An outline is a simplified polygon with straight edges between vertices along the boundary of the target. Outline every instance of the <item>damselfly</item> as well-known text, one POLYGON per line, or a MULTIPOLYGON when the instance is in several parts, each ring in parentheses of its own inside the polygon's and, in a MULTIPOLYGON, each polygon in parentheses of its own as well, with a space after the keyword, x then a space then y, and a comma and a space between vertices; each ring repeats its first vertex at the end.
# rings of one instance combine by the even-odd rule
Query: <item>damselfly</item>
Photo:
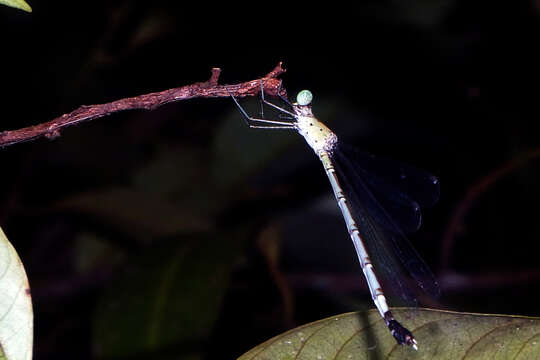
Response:
POLYGON ((415 231, 420 227, 421 221, 420 206, 432 206, 439 198, 439 182, 435 177, 419 169, 390 160, 373 157, 341 142, 331 130, 313 116, 311 104, 313 96, 310 91, 304 90, 298 93, 296 103, 290 103, 284 96, 280 97, 292 110, 287 110, 266 100, 261 82, 261 101, 291 120, 272 120, 251 117, 240 105, 234 96, 230 95, 238 107, 247 125, 251 128, 276 129, 292 129, 298 131, 317 155, 322 163, 343 216, 374 302, 379 312, 398 344, 407 344, 417 350, 417 342, 410 331, 397 321, 390 310, 375 270, 385 273, 385 279, 399 289, 393 289, 406 298, 410 298, 407 284, 399 279, 391 272, 398 267, 403 268, 422 289, 432 296, 438 296, 439 287, 431 271, 405 237, 404 233, 415 231), (377 260, 373 266, 367 249, 377 260))

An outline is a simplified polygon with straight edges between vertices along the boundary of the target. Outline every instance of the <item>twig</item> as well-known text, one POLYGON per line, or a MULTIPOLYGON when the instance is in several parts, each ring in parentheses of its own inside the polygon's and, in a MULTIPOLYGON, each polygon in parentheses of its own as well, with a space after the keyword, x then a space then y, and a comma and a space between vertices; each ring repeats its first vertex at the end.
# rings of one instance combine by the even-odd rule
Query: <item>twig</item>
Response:
POLYGON ((33 140, 44 136, 50 139, 60 136, 60 129, 87 121, 103 117, 113 113, 126 110, 141 109, 152 110, 165 104, 177 101, 197 98, 229 97, 229 93, 237 97, 256 96, 260 91, 261 81, 265 92, 271 95, 279 94, 286 96, 286 91, 281 86, 281 80, 276 77, 285 72, 280 63, 266 75, 258 79, 233 85, 219 85, 218 80, 221 72, 220 68, 213 68, 211 76, 208 81, 166 90, 118 100, 109 103, 93 105, 84 105, 71 112, 44 123, 16 130, 0 132, 0 148, 18 143, 33 140))

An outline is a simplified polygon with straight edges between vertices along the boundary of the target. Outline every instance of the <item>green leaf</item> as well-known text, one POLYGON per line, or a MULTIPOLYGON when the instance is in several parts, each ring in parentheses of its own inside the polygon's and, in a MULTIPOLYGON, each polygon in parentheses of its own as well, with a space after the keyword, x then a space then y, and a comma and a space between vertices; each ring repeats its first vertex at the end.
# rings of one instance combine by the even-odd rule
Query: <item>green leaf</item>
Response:
POLYGON ((29 284, 26 275, 24 268, 15 250, 6 237, 0 227, 0 347, 0 359, 13 360, 28 360, 32 358, 33 335, 33 315, 29 284))
POLYGON ((241 245, 248 236, 228 236, 212 234, 207 236, 199 236, 191 238, 175 238, 160 247, 155 247, 145 252, 136 263, 129 264, 126 273, 109 287, 109 291, 101 300, 95 318, 95 347, 100 358, 121 358, 133 356, 137 354, 148 354, 148 358, 156 358, 150 355, 166 351, 186 356, 205 349, 191 347, 186 354, 182 344, 203 344, 213 329, 213 325, 218 318, 225 292, 228 287, 230 273, 240 251, 241 245))
POLYGON ((238 360, 275 359, 441 359, 516 359, 538 359, 540 355, 540 318, 464 313, 425 309, 398 308, 392 310, 394 316, 413 332, 418 343, 418 351, 406 346, 397 345, 376 310, 343 314, 311 323, 297 328, 277 336, 258 346, 241 356, 238 360))
POLYGON ((28 12, 32 12, 32 10, 30 6, 23 0, 0 0, 0 4, 23 10, 28 12))

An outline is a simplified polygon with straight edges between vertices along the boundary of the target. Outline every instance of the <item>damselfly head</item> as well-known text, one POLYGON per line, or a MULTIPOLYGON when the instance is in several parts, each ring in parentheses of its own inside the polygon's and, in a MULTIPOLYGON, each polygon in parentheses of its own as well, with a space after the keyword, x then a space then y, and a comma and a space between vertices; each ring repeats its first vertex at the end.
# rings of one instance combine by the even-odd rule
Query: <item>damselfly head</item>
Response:
POLYGON ((310 105, 313 99, 313 94, 308 90, 301 90, 297 95, 297 101, 295 105, 305 106, 310 105))

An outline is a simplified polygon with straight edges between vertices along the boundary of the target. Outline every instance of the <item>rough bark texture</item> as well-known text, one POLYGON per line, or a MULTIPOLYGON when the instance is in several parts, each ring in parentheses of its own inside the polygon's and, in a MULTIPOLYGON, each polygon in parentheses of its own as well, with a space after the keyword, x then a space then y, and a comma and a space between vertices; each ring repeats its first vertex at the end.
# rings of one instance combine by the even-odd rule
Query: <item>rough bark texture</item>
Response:
POLYGON ((271 95, 286 95, 286 91, 281 86, 281 80, 277 77, 285 72, 280 63, 270 72, 261 78, 233 85, 219 85, 218 82, 221 71, 219 68, 213 68, 211 77, 208 81, 166 90, 118 100, 109 103, 93 105, 84 105, 71 112, 44 123, 15 130, 0 132, 0 148, 18 143, 33 140, 43 136, 52 139, 60 136, 60 130, 65 127, 74 125, 87 121, 103 117, 113 113, 125 110, 141 109, 152 110, 165 104, 177 101, 198 98, 227 97, 231 95, 238 97, 256 96, 260 91, 262 82, 264 91, 271 95))

